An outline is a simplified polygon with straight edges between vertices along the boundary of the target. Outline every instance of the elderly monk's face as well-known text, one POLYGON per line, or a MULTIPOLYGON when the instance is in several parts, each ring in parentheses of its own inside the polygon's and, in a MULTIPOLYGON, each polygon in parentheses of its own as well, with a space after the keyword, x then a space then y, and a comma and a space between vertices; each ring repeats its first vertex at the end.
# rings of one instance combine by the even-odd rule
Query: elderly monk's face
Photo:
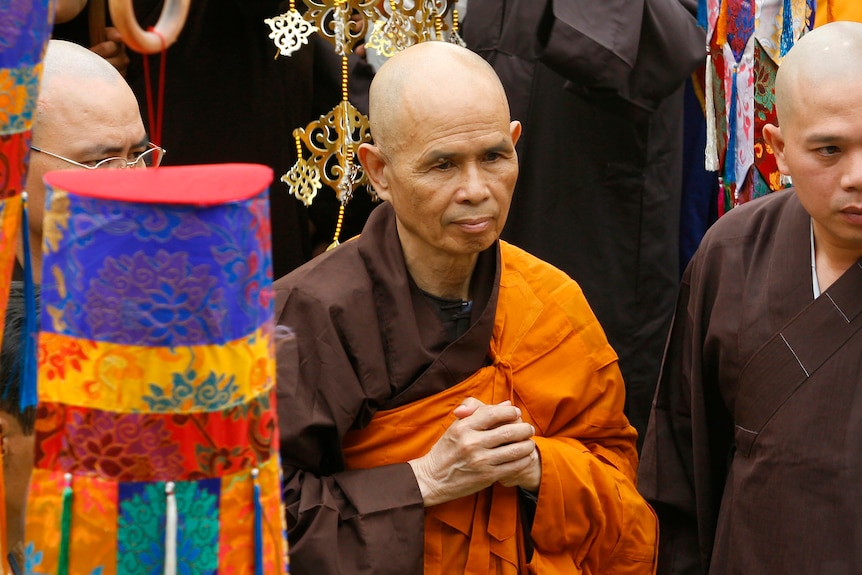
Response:
POLYGON ((486 250, 499 236, 505 223, 518 173, 515 145, 520 134, 520 123, 510 121, 504 92, 489 82, 479 81, 474 90, 448 90, 442 105, 439 98, 408 97, 396 123, 396 146, 388 146, 385 172, 388 185, 385 199, 392 203, 399 223, 399 234, 405 250, 420 258, 456 258, 486 250))

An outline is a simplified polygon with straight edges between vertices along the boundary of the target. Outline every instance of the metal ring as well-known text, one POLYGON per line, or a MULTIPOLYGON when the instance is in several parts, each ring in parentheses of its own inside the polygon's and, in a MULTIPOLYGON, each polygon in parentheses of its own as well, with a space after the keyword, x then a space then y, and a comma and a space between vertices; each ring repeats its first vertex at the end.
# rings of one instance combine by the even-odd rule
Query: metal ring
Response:
POLYGON ((109 0, 109 7, 113 24, 120 32, 125 43, 132 49, 140 53, 149 54, 159 53, 175 42, 186 20, 191 0, 165 0, 162 11, 153 31, 145 31, 140 27, 133 9, 132 0, 109 0))

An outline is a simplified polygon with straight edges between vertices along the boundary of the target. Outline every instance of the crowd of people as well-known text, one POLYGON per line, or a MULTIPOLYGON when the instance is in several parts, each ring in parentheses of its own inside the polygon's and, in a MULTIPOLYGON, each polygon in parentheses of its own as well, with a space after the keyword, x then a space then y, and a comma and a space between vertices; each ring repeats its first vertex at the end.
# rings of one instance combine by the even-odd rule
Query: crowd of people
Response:
MULTIPOLYGON (((862 108, 854 88, 862 85, 862 22, 831 22, 804 34, 782 59, 773 89, 778 122, 765 126, 763 136, 792 187, 736 207, 710 227, 680 280, 677 237, 683 160, 682 85, 706 58, 695 2, 676 0, 607 1, 585 9, 579 2, 470 1, 463 46, 427 41, 401 51, 376 70, 367 93, 372 140, 355 151, 379 199, 354 240, 312 258, 313 227, 297 201, 274 183, 271 194, 275 321, 293 334, 277 350, 278 427, 291 572, 301 574, 479 574, 657 573, 678 575, 752 573, 848 575, 862 570, 862 528, 854 486, 862 476, 857 450, 862 424, 856 390, 862 371, 862 290, 862 108)), ((115 32, 93 49, 57 38, 48 42, 33 128, 28 180, 30 253, 36 284, 42 280, 44 173, 59 169, 157 166, 162 163, 258 162, 282 174, 296 158, 289 131, 328 109, 341 95, 331 87, 332 60, 312 48, 290 63, 273 58, 255 25, 284 7, 277 2, 201 2, 191 8, 188 29, 169 58, 164 140, 150 143, 141 110, 146 110, 140 55, 127 53, 115 32)), ((15 280, 10 297, 0 369, 7 548, 13 565, 23 565, 23 509, 35 440, 36 413, 17 409, 24 288, 15 280)), ((162 2, 135 3, 143 22, 156 22, 162 2)), ((57 4, 65 21, 84 8, 78 1, 57 4)), ((25 253, 19 247, 16 280, 23 278, 25 253)))

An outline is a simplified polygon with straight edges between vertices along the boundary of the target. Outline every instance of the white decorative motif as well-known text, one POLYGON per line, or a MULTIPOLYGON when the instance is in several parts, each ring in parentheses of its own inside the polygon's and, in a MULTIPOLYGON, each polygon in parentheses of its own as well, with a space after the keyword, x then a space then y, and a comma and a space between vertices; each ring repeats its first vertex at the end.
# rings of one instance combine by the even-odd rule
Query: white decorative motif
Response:
POLYGON ((269 38, 273 40, 279 51, 277 55, 290 56, 301 48, 302 44, 308 44, 308 38, 319 30, 316 26, 305 20, 299 12, 294 9, 274 18, 268 18, 263 21, 271 27, 269 38))

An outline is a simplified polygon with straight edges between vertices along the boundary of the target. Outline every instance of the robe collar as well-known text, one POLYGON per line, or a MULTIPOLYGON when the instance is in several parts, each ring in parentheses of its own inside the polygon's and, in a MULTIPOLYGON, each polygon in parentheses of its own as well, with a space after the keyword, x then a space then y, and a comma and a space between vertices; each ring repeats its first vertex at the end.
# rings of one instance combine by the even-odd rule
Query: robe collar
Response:
POLYGON ((772 242, 776 247, 775 256, 770 263, 767 281, 769 297, 767 301, 770 309, 770 314, 779 327, 790 318, 786 317, 788 310, 800 310, 813 300, 813 286, 811 274, 810 243, 809 229, 811 218, 800 202, 794 190, 790 189, 779 193, 788 193, 787 204, 775 230, 772 242))
POLYGON ((471 282, 473 301, 470 328, 460 337, 449 344, 444 328, 435 311, 409 275, 397 231, 394 211, 390 203, 384 203, 372 212, 358 240, 358 250, 372 282, 373 304, 376 310, 392 396, 380 409, 391 409, 440 392, 456 384, 486 365, 489 345, 493 332, 500 277, 500 250, 498 241, 479 255, 471 282))

